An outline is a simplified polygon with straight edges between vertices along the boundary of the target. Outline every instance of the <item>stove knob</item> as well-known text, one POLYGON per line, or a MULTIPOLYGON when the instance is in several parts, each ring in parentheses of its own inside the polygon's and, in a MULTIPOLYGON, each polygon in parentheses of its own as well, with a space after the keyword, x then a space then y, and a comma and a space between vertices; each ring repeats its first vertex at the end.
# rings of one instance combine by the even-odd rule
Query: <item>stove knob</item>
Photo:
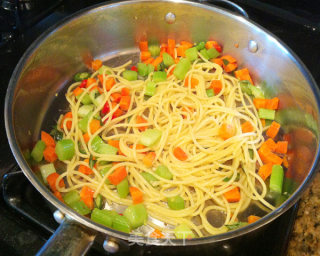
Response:
POLYGON ((53 216, 57 223, 61 224, 63 222, 65 215, 61 212, 58 210, 56 210, 53 214, 53 216))

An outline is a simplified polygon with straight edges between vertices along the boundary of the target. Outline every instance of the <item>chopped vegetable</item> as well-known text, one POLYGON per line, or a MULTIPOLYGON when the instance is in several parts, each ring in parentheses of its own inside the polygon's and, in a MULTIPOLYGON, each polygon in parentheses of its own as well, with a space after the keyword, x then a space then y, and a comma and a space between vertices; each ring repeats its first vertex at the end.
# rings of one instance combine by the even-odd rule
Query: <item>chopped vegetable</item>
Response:
POLYGON ((195 238, 195 234, 192 231, 186 224, 183 223, 174 228, 174 233, 176 238, 179 239, 190 239, 195 238))
POLYGON ((57 160, 57 156, 55 152, 55 147, 51 146, 47 146, 43 152, 43 156, 46 161, 52 163, 56 161, 57 160))
POLYGON ((87 79, 86 88, 87 88, 91 86, 92 85, 97 83, 97 80, 94 78, 89 78, 87 79))
POLYGON ((116 214, 115 216, 114 214, 112 228, 116 230, 121 231, 127 233, 129 233, 131 230, 131 226, 129 221, 126 217, 116 214))
POLYGON ((94 207, 94 203, 93 198, 94 190, 93 190, 87 186, 83 186, 80 192, 80 198, 85 204, 88 208, 92 210, 94 207))
POLYGON ((153 81, 156 83, 160 82, 165 81, 167 80, 167 76, 166 72, 162 71, 157 71, 153 73, 153 81))
POLYGON ((148 147, 151 146, 155 144, 160 140, 162 133, 160 130, 156 129, 146 129, 141 135, 140 141, 143 145, 148 147))
POLYGON ((271 138, 275 138, 278 133, 280 129, 280 124, 274 121, 273 121, 268 129, 266 133, 267 136, 271 138))
POLYGON ((254 130, 253 126, 252 126, 251 122, 247 121, 242 124, 241 125, 241 129, 243 133, 247 133, 255 131, 254 130))
POLYGON ((154 152, 151 152, 147 153, 143 159, 143 164, 147 167, 152 167, 153 163, 153 161, 154 161, 156 157, 156 153, 154 152))
POLYGON ((99 75, 103 75, 104 73, 107 74, 111 74, 110 70, 109 72, 110 68, 108 66, 102 65, 98 70, 99 75))
POLYGON ((162 55, 163 59, 163 62, 166 67, 169 67, 174 64, 174 59, 169 54, 164 52, 162 55))
MULTIPOLYGON (((148 121, 141 116, 138 115, 136 118, 136 123, 139 124, 147 123, 148 121)), ((147 126, 141 126, 137 128, 141 131, 145 131, 147 128, 147 126)))
POLYGON ((83 118, 84 117, 89 115, 87 114, 89 114, 93 111, 94 107, 94 105, 92 104, 88 105, 84 105, 79 108, 78 113, 79 117, 83 118))
POLYGON ((143 194, 140 189, 139 189, 135 187, 130 187, 129 189, 131 197, 132 197, 133 203, 134 204, 139 204, 143 202, 143 194))
MULTIPOLYGON (((191 77, 190 81, 191 83, 190 87, 193 88, 195 88, 199 83, 198 79, 191 77)), ((186 78, 185 76, 184 85, 186 87, 190 86, 189 85, 189 76, 187 76, 186 78)))
POLYGON ((78 191, 74 190, 67 192, 63 197, 63 199, 67 205, 69 205, 75 202, 80 200, 80 195, 78 191))
POLYGON ((47 185, 48 184, 47 177, 51 174, 56 173, 56 170, 53 164, 51 163, 49 164, 42 165, 38 168, 40 168, 41 175, 45 184, 47 185))
POLYGON ((83 201, 76 201, 74 202, 69 204, 69 206, 80 214, 82 215, 86 215, 90 213, 91 211, 86 205, 83 201))
POLYGON ((273 165, 272 170, 271 176, 270 178, 270 182, 269 186, 270 190, 281 194, 282 193, 282 189, 284 176, 284 172, 282 167, 283 166, 275 164, 277 165, 273 165))
POLYGON ((274 120, 275 116, 275 110, 271 110, 263 108, 260 108, 258 112, 259 116, 259 118, 265 119, 274 120))
POLYGON ((119 105, 120 103, 120 109, 125 111, 129 110, 131 100, 131 96, 122 96, 119 105))
POLYGON ((237 79, 238 78, 240 80, 246 80, 250 82, 252 85, 253 83, 253 82, 249 73, 249 70, 246 68, 242 69, 241 69, 234 72, 234 73, 237 79))
POLYGON ((138 73, 135 71, 129 70, 125 70, 122 74, 123 78, 129 81, 132 81, 137 80, 138 76, 138 73))
POLYGON ((214 91, 215 95, 219 94, 222 89, 222 82, 219 80, 212 80, 211 83, 211 87, 214 91))
POLYGON ((36 162, 40 162, 43 158, 43 153, 46 147, 46 145, 44 141, 40 140, 35 144, 35 145, 32 151, 31 152, 31 156, 36 162))
POLYGON ((264 143, 269 147, 271 151, 275 151, 276 148, 276 144, 273 139, 269 138, 270 139, 267 139, 264 143))
POLYGON ((173 175, 167 167, 163 165, 159 165, 156 170, 155 173, 159 176, 165 179, 171 180, 173 179, 173 175))
POLYGON ((200 42, 195 46, 198 51, 199 51, 205 48, 205 42, 200 42))
POLYGON ((262 165, 259 169, 258 173, 260 177, 264 180, 265 180, 271 175, 272 169, 273 164, 271 163, 267 163, 269 164, 262 165))
POLYGON ((224 140, 226 140, 234 136, 235 134, 235 129, 233 125, 231 124, 223 123, 219 129, 219 136, 224 140))
POLYGON ((91 66, 93 70, 99 70, 99 69, 102 65, 102 61, 98 59, 97 59, 93 61, 92 60, 91 66))
POLYGON ((233 230, 238 229, 247 225, 249 224, 246 222, 235 222, 235 223, 227 225, 225 225, 228 229, 229 230, 233 230))
POLYGON ((146 41, 140 41, 139 44, 140 51, 148 51, 148 42, 146 41))
POLYGON ((82 80, 87 79, 91 76, 90 75, 88 72, 81 72, 83 73, 78 73, 74 76, 74 80, 77 82, 81 82, 82 80))
POLYGON ((150 58, 151 57, 151 53, 148 51, 141 51, 140 53, 140 57, 141 61, 144 61, 150 58))
POLYGON ((148 172, 142 172, 141 175, 145 180, 153 186, 153 182, 156 181, 157 181, 159 180, 150 173, 148 172))
POLYGON ((90 126, 90 130, 91 134, 93 134, 97 132, 101 127, 100 120, 94 119, 92 119, 89 126, 90 126))
POLYGON ((146 85, 145 94, 145 95, 150 96, 154 96, 156 92, 156 84, 154 82, 150 81, 148 81, 146 85))
POLYGON ((55 147, 55 142, 53 137, 49 134, 43 131, 41 131, 41 140, 46 144, 47 148, 48 146, 55 147))
POLYGON ((254 215, 250 215, 249 217, 248 215, 248 223, 250 224, 254 222, 259 220, 260 219, 262 218, 254 215))
POLYGON ((186 153, 179 147, 175 147, 177 148, 174 148, 173 153, 176 158, 181 161, 184 161, 188 159, 188 157, 186 153))
POLYGON ((151 239, 152 238, 164 238, 165 237, 160 230, 156 229, 150 234, 151 239))
POLYGON ((123 166, 116 168, 116 169, 113 173, 108 176, 108 178, 111 184, 116 185, 117 185, 123 180, 127 177, 127 172, 125 166, 123 166))
POLYGON ((209 60, 210 58, 208 54, 206 49, 202 49, 201 51, 200 49, 200 53, 203 57, 205 59, 209 60))
POLYGON ((129 192, 129 185, 128 180, 129 179, 125 178, 115 187, 117 187, 117 191, 120 198, 126 198, 128 196, 129 192))
MULTIPOLYGON (((72 112, 67 112, 64 116, 62 120, 61 121, 60 128, 63 129, 64 129, 64 121, 67 119, 72 119, 72 112)), ((72 121, 70 120, 66 122, 66 126, 68 130, 70 130, 72 126, 72 121)))
POLYGON ((185 202, 183 198, 181 196, 177 195, 177 196, 167 198, 167 202, 170 209, 175 210, 181 210, 185 208, 185 202))
MULTIPOLYGON (((85 165, 81 164, 82 165, 79 165, 78 171, 86 175, 90 175, 93 174, 93 170, 89 167, 85 165)), ((86 159, 83 161, 89 164, 90 159, 89 161, 89 159, 86 159)))
POLYGON ((94 202, 95 208, 101 209, 103 206, 103 199, 101 195, 102 194, 98 194, 96 198, 95 197, 94 202))
POLYGON ((137 64, 138 74, 141 76, 147 76, 148 74, 148 69, 147 64, 143 63, 139 63, 137 64))
POLYGON ((75 147, 74 142, 70 139, 64 139, 57 142, 56 146, 55 151, 58 157, 58 159, 62 161, 67 160, 71 160, 75 153, 75 147))
POLYGON ((214 48, 219 52, 223 51, 222 50, 221 46, 215 41, 207 41, 205 45, 206 49, 214 48))
POLYGON ((179 62, 176 66, 173 73, 178 79, 183 80, 185 77, 187 73, 190 69, 191 68, 191 64, 189 60, 184 58, 181 58, 179 62))
POLYGON ((212 97, 216 94, 214 94, 214 90, 210 88, 211 89, 207 89, 206 92, 206 93, 208 97, 212 97))
POLYGON ((161 64, 163 60, 161 56, 158 57, 152 61, 151 65, 154 66, 154 67, 157 71, 158 64, 159 66, 161 64))
POLYGON ((207 54, 209 58, 209 59, 213 59, 218 57, 220 54, 215 48, 211 48, 207 50, 207 54))
POLYGON ((277 110, 279 105, 279 98, 276 97, 271 99, 266 99, 265 109, 266 107, 266 109, 270 109, 277 110))
POLYGON ((281 165, 282 161, 282 159, 278 156, 276 154, 272 153, 270 148, 265 144, 263 144, 258 151, 258 153, 263 163, 271 163, 281 165))
POLYGON ((230 203, 234 203, 240 201, 240 192, 239 187, 236 187, 224 193, 223 195, 228 202, 230 203))
POLYGON ((148 50, 151 54, 153 57, 159 56, 160 52, 160 48, 159 45, 150 45, 148 48, 148 50))
POLYGON ((98 208, 94 208, 91 214, 91 219, 96 222, 103 225, 111 228, 112 226, 113 219, 115 214, 118 214, 116 213, 108 210, 102 209, 104 210, 99 210, 98 208))
POLYGON ((288 141, 278 141, 276 144, 275 152, 282 154, 286 154, 287 152, 288 145, 288 141))
POLYGON ((123 214, 123 216, 127 218, 129 222, 131 227, 134 229, 143 225, 146 223, 148 216, 147 211, 144 205, 142 204, 135 204, 137 205, 132 205, 126 208, 126 209, 123 214))
POLYGON ((193 48, 190 48, 185 51, 185 55, 187 59, 190 59, 188 60, 192 62, 195 61, 198 57, 198 51, 196 47, 191 47, 193 48))

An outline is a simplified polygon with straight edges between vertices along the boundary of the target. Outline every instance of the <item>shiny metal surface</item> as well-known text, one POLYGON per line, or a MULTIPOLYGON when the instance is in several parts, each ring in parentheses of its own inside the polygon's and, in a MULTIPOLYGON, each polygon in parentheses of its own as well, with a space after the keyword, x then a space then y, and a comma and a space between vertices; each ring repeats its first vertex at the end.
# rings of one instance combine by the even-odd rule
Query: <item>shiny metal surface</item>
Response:
POLYGON ((107 241, 106 239, 103 243, 103 247, 105 251, 112 254, 118 252, 119 250, 119 245, 115 242, 107 239, 107 241))
POLYGON ((61 211, 57 210, 55 212, 54 210, 53 216, 56 222, 60 224, 64 221, 65 216, 61 211))
MULTIPOLYGON (((37 189, 42 194, 61 211, 87 227, 108 235, 127 240, 129 235, 97 224, 73 211, 54 197, 52 193, 40 182, 23 157, 22 151, 31 147, 38 138, 40 130, 51 125, 59 113, 50 111, 52 104, 56 104, 63 111, 63 91, 75 73, 85 69, 93 58, 125 60, 133 56, 138 57, 138 41, 148 39, 166 42, 167 37, 195 42, 214 39, 223 45, 224 53, 234 56, 238 61, 239 68, 248 67, 256 84, 260 84, 274 96, 280 97, 283 118, 282 125, 285 130, 293 133, 292 150, 297 156, 290 172, 292 177, 299 185, 293 195, 273 212, 251 225, 219 235, 185 241, 171 240, 171 245, 195 245, 212 243, 249 234, 265 225, 284 212, 296 202, 314 175, 319 159, 319 91, 312 77, 298 58, 276 38, 257 25, 240 16, 235 15, 222 9, 193 2, 177 1, 158 1, 136 0, 102 5, 77 13, 59 25, 50 29, 31 45, 17 66, 11 78, 6 97, 5 114, 6 128, 10 145, 17 161, 27 177, 37 189), (175 24, 167 24, 164 18, 169 11, 176 15, 175 24), (260 46, 254 54, 249 51, 248 43, 252 39, 260 46), (309 140, 301 140, 300 134, 308 136, 309 140), (308 157, 303 157, 303 152, 308 152, 308 157), (297 113, 301 118, 297 119, 297 113)), ((141 237, 140 242, 163 245, 161 240, 152 240, 141 237)))

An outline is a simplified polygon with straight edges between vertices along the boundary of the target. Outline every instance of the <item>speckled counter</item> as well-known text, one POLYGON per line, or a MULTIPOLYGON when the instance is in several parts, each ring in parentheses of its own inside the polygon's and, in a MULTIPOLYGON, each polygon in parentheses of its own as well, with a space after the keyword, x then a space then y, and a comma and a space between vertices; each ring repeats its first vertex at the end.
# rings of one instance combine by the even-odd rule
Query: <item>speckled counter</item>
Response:
POLYGON ((313 182, 304 194, 300 203, 298 212, 291 238, 288 249, 288 256, 293 256, 320 255, 320 172, 318 172, 313 182))

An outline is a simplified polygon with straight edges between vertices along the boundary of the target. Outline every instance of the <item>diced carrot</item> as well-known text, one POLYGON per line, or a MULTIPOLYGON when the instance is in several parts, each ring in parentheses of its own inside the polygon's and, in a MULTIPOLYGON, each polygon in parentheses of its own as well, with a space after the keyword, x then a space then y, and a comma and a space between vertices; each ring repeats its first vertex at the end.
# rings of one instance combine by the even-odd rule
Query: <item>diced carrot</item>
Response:
POLYGON ((213 89, 215 94, 219 94, 222 89, 222 82, 219 80, 212 80, 211 83, 211 85, 210 85, 212 89, 213 89))
POLYGON ((266 144, 268 146, 271 151, 275 151, 276 149, 276 144, 273 139, 270 138, 268 139, 263 143, 266 144))
POLYGON ((278 133, 280 129, 280 124, 274 121, 273 121, 268 129, 266 133, 267 136, 271 138, 275 138, 278 133))
POLYGON ((100 120, 94 119, 92 119, 89 125, 91 134, 93 134, 101 128, 100 120))
POLYGON ((88 78, 87 81, 86 88, 87 88, 93 84, 98 82, 97 81, 95 78, 94 78, 88 78))
POLYGON ((235 135, 235 129, 233 125, 231 124, 223 123, 219 129, 219 136, 224 140, 226 140, 230 138, 235 135))
POLYGON ((116 185, 118 185, 123 179, 127 177, 127 172, 125 166, 123 166, 116 168, 116 169, 113 173, 108 176, 108 178, 111 184, 116 185))
POLYGON ((265 119, 260 119, 261 123, 262 123, 262 127, 265 127, 266 125, 265 119))
POLYGON ((240 201, 240 192, 239 187, 236 187, 224 193, 223 195, 229 203, 232 203, 240 201))
POLYGON ((229 63, 236 63, 237 61, 235 58, 229 55, 225 55, 221 57, 221 59, 227 61, 229 63))
MULTIPOLYGON (((199 82, 198 79, 191 77, 191 86, 189 87, 194 88, 198 85, 199 82)), ((184 81, 184 86, 187 87, 189 86, 189 76, 187 76, 184 81)))
POLYGON ((212 62, 216 64, 217 64, 222 67, 223 66, 223 62, 221 58, 214 58, 216 59, 211 59, 211 63, 212 62))
POLYGON ((180 57, 185 57, 185 52, 188 48, 188 47, 184 45, 181 45, 177 47, 177 56, 180 57))
POLYGON ((119 140, 108 140, 108 144, 119 149, 119 140))
POLYGON ((106 79, 105 85, 105 89, 108 91, 110 91, 113 86, 114 86, 116 82, 114 78, 112 77, 110 77, 106 79))
POLYGON ((44 131, 41 131, 41 140, 47 145, 45 146, 50 146, 55 147, 55 142, 52 136, 44 131))
POLYGON ((272 169, 273 164, 271 163, 266 164, 262 165, 259 169, 258 174, 264 181, 271 175, 272 169))
POLYGON ((74 96, 76 97, 80 95, 81 93, 82 95, 83 89, 79 87, 78 87, 74 89, 73 92, 74 96))
POLYGON ((167 52, 168 45, 166 43, 162 43, 160 47, 160 56, 162 56, 161 53, 166 52, 167 52))
POLYGON ((146 154, 143 159, 143 164, 147 167, 152 167, 153 163, 153 161, 154 161, 156 157, 156 153, 154 152, 150 152, 146 154))
POLYGON ((151 53, 148 51, 141 51, 140 56, 141 61, 144 61, 150 58, 151 57, 151 53))
POLYGON ((151 64, 155 67, 155 70, 157 70, 157 66, 163 61, 163 58, 160 56, 159 56, 155 59, 154 60, 151 64))
POLYGON ((57 160, 57 156, 55 152, 55 147, 49 146, 47 146, 43 152, 44 159, 48 162, 52 163, 56 161, 57 160))
POLYGON ((164 238, 165 237, 160 230, 156 229, 150 234, 151 239, 152 238, 164 238))
POLYGON ((265 108, 266 106, 266 99, 260 98, 254 98, 253 101, 254 106, 258 109, 261 108, 265 108))
POLYGON ((90 137, 88 133, 88 132, 84 134, 83 135, 83 136, 85 143, 88 143, 90 139, 90 137))
POLYGON ((139 44, 140 51, 148 51, 148 41, 140 41, 139 44))
POLYGON ((215 41, 207 41, 205 45, 206 49, 214 48, 219 52, 223 51, 222 50, 221 46, 215 41))
POLYGON ((121 99, 121 94, 119 93, 112 93, 111 96, 111 100, 117 103, 119 103, 121 99))
POLYGON ((130 94, 130 89, 125 87, 126 88, 122 88, 121 92, 121 96, 129 96, 130 94))
POLYGON ((151 57, 146 60, 142 62, 146 64, 151 64, 154 60, 155 59, 151 57))
MULTIPOLYGON (((141 116, 137 116, 136 119, 136 123, 138 124, 147 123, 148 121, 141 116)), ((148 127, 146 126, 142 126, 137 128, 141 131, 145 131, 148 127)))
POLYGON ((275 152, 282 154, 286 154, 287 153, 288 143, 287 141, 278 141, 276 144, 275 152))
POLYGON ((174 39, 170 39, 169 37, 168 42, 168 48, 175 48, 176 43, 174 39))
POLYGON ((103 92, 102 88, 101 88, 98 86, 94 86, 89 89, 91 90, 89 91, 98 90, 99 94, 102 94, 103 92))
POLYGON ((272 153, 271 149, 264 143, 260 148, 258 151, 258 153, 263 163, 270 163, 277 164, 281 165, 283 160, 278 156, 276 154, 272 153))
POLYGON ((141 190, 135 187, 130 187, 129 189, 131 197, 132 197, 133 203, 134 204, 138 204, 143 202, 143 193, 140 191, 141 190))
POLYGON ((248 223, 250 224, 254 222, 259 220, 260 218, 261 220, 261 217, 253 215, 249 215, 251 216, 248 216, 248 223))
POLYGON ((193 44, 187 41, 182 41, 181 40, 180 45, 184 45, 184 46, 189 48, 186 49, 193 47, 193 44))
MULTIPOLYGON (((62 119, 60 124, 60 128, 63 129, 64 127, 63 125, 65 120, 70 118, 71 120, 72 118, 72 112, 67 112, 62 119)), ((66 126, 68 130, 70 130, 72 126, 72 121, 70 120, 66 122, 66 126)))
MULTIPOLYGON (((135 150, 138 150, 145 149, 145 146, 141 144, 136 144, 135 150)), ((133 145, 130 145, 130 148, 133 149, 133 145)))
MULTIPOLYGON (((93 170, 89 167, 85 165, 80 164, 78 170, 80 172, 86 175, 90 175, 93 174, 93 170)), ((83 161, 89 164, 89 159, 86 159, 83 161)))
POLYGON ((252 125, 249 121, 244 122, 241 126, 242 132, 245 133, 253 132, 254 130, 253 126, 252 125))
POLYGON ((64 202, 63 198, 60 192, 59 191, 55 191, 54 194, 61 202, 64 202))
POLYGON ((224 67, 225 72, 229 72, 227 73, 234 71, 237 67, 237 63, 230 63, 224 67))
POLYGON ((122 96, 119 105, 120 103, 120 109, 126 111, 128 110, 130 106, 131 96, 122 96))
POLYGON ((184 161, 188 159, 188 157, 186 153, 179 147, 175 147, 177 148, 174 148, 173 153, 176 158, 181 161, 184 161))
POLYGON ((80 199, 85 203, 88 208, 92 210, 94 207, 93 194, 94 196, 94 190, 93 190, 87 186, 83 186, 80 192, 80 199))
POLYGON ((170 77, 172 74, 173 76, 173 74, 175 67, 174 68, 173 67, 167 75, 167 77, 170 77))
MULTIPOLYGON (((49 185, 49 186, 53 192, 57 191, 56 182, 59 177, 59 174, 55 172, 56 173, 53 173, 47 176, 47 181, 49 185)), ((63 179, 61 179, 58 185, 61 188, 65 187, 65 184, 63 179)))
POLYGON ((279 98, 276 97, 272 99, 266 99, 266 101, 265 108, 268 109, 277 110, 279 105, 279 98))
POLYGON ((253 83, 253 82, 249 73, 249 70, 246 68, 242 69, 241 69, 234 72, 234 73, 237 79, 238 78, 240 80, 246 80, 250 82, 252 85, 253 83))
POLYGON ((180 60, 179 58, 175 58, 174 60, 175 64, 178 64, 180 60))
POLYGON ((98 70, 102 65, 102 61, 98 59, 97 59, 93 61, 92 60, 91 66, 93 70, 98 70))
POLYGON ((126 112, 122 111, 119 107, 113 114, 112 119, 113 117, 113 119, 121 116, 126 112))

